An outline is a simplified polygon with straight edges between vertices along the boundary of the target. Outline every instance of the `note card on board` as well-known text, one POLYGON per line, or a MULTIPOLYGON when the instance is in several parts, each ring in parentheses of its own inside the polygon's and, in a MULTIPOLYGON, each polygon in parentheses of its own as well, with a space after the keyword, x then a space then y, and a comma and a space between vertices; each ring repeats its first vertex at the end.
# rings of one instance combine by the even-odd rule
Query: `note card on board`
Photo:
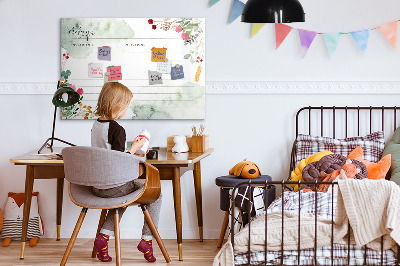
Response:
POLYGON ((167 48, 157 48, 153 47, 151 50, 151 61, 154 62, 165 62, 167 48))
POLYGON ((171 80, 183 79, 184 78, 184 74, 183 67, 182 65, 178 65, 171 67, 171 80))
POLYGON ((162 73, 160 73, 156 71, 148 71, 149 85, 162 84, 163 84, 162 77, 162 73))
POLYGON ((102 78, 103 76, 103 64, 99 63, 90 63, 88 66, 88 77, 91 78, 102 78))
POLYGON ((108 81, 111 81, 122 80, 122 77, 121 66, 111 66, 107 67, 107 72, 109 72, 108 79, 108 81))
POLYGON ((171 62, 158 62, 157 65, 157 71, 162 73, 166 74, 170 73, 171 66, 171 62))
POLYGON ((98 60, 112 61, 111 60, 111 47, 105 46, 101 47, 98 47, 98 60))

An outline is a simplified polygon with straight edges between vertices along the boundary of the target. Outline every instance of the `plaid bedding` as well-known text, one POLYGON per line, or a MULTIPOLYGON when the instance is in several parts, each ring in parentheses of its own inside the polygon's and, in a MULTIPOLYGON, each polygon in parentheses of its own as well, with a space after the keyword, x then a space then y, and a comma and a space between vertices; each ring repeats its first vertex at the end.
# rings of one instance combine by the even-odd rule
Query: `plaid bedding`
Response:
POLYGON ((299 134, 296 140, 295 153, 295 165, 298 165, 301 160, 321 151, 326 150, 332 151, 334 153, 340 154, 347 157, 350 152, 358 146, 362 147, 364 154, 364 159, 368 161, 375 162, 380 160, 384 147, 384 135, 383 131, 377 131, 379 132, 372 133, 363 137, 354 137, 342 139, 335 139, 327 137, 314 136, 299 134))
MULTIPOLYGON (((326 219, 332 219, 332 208, 335 215, 336 201, 336 194, 317 192, 317 200, 315 203, 315 192, 295 192, 289 191, 284 193, 283 197, 278 198, 268 207, 267 214, 275 212, 282 211, 282 201, 284 210, 299 210, 303 212, 316 214, 326 219)), ((333 244, 333 252, 334 260, 332 264, 331 250, 331 246, 328 246, 316 249, 317 261, 317 265, 348 265, 347 263, 348 253, 348 245, 333 244)), ((350 265, 365 265, 364 262, 368 265, 381 265, 381 252, 362 247, 358 247, 354 245, 350 245, 350 265), (366 258, 363 257, 366 252, 366 258)), ((298 265, 298 257, 300 257, 300 265, 314 265, 314 249, 305 249, 300 251, 300 256, 298 256, 297 250, 288 251, 286 249, 283 254, 283 265, 298 265)), ((281 265, 281 251, 267 251, 267 265, 281 265)), ((265 265, 265 252, 250 252, 250 265, 255 265, 260 264, 265 265)), ((395 265, 396 259, 394 252, 391 250, 385 250, 383 253, 383 265, 395 265)), ((235 254, 235 265, 248 265, 248 253, 235 254)), ((265 215, 265 213, 256 216, 253 220, 258 218, 261 215, 265 215)))
MULTIPOLYGON (((324 265, 329 266, 333 265, 381 265, 381 252, 373 250, 361 248, 354 245, 350 245, 350 259, 349 264, 347 259, 348 253, 347 245, 333 244, 333 261, 332 263, 331 250, 331 246, 324 247, 316 249, 317 259, 316 265, 324 265), (366 251, 366 257, 364 262, 364 254, 366 251)), ((312 249, 300 250, 300 265, 314 265, 314 250, 312 249)), ((283 265, 298 265, 298 261, 297 250, 295 251, 284 251, 283 258, 283 265)), ((281 255, 280 251, 275 251, 273 252, 267 251, 267 261, 266 265, 281 265, 281 255)), ((250 265, 265 265, 264 260, 265 256, 265 252, 250 252, 250 265)), ((383 265, 396 265, 395 253, 391 250, 387 250, 383 252, 383 265)), ((248 265, 248 257, 247 253, 243 253, 235 255, 235 265, 248 265)))

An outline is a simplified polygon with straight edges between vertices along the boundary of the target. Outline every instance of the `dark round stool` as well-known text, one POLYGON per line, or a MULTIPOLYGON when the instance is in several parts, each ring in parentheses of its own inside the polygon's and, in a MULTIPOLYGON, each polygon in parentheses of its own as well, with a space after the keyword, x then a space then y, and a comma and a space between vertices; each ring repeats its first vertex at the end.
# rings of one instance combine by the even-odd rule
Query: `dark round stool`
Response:
MULTIPOLYGON (((220 209, 225 212, 225 216, 223 221, 220 235, 217 247, 220 248, 224 239, 229 220, 230 210, 230 200, 229 196, 230 194, 230 190, 234 188, 237 185, 242 182, 246 182, 250 180, 252 181, 272 181, 271 177, 267 175, 262 175, 257 178, 253 179, 247 179, 230 175, 225 176, 216 177, 215 181, 216 185, 220 187, 220 209)), ((267 206, 275 200, 275 186, 269 186, 268 193, 267 206)), ((262 185, 254 185, 254 187, 260 186, 262 185)))

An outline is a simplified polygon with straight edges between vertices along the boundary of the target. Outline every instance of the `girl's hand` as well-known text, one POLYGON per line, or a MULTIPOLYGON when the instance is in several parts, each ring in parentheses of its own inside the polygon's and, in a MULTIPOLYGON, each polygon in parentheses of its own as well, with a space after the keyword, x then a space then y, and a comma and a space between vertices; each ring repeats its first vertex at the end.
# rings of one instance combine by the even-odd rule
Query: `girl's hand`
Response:
POLYGON ((129 151, 131 154, 135 154, 145 143, 147 140, 144 138, 142 138, 136 137, 134 141, 132 142, 131 147, 129 150, 129 151))
POLYGON ((139 157, 146 157, 147 153, 148 155, 149 150, 148 148, 145 154, 135 154, 137 153, 133 154, 139 157))

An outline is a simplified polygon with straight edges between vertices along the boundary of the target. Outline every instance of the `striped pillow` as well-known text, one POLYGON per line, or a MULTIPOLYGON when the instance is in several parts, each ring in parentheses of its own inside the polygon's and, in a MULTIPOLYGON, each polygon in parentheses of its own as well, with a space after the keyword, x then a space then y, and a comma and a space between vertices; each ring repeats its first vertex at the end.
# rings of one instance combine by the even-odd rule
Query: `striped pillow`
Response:
MULTIPOLYGON (((20 218, 13 220, 9 220, 5 219, 3 225, 3 227, 1 233, 3 239, 6 238, 10 238, 13 240, 21 240, 22 224, 22 218, 20 218)), ((27 239, 30 239, 34 237, 40 238, 39 216, 29 218, 28 226, 27 239)))
POLYGON ((296 166, 303 159, 316 153, 324 150, 328 150, 334 153, 343 155, 347 157, 350 152, 358 146, 361 146, 364 152, 364 159, 371 162, 378 162, 381 158, 385 143, 384 140, 384 135, 383 131, 378 131, 362 137, 354 137, 342 139, 335 139, 327 137, 322 137, 299 134, 296 140, 295 153, 295 160, 296 166))

